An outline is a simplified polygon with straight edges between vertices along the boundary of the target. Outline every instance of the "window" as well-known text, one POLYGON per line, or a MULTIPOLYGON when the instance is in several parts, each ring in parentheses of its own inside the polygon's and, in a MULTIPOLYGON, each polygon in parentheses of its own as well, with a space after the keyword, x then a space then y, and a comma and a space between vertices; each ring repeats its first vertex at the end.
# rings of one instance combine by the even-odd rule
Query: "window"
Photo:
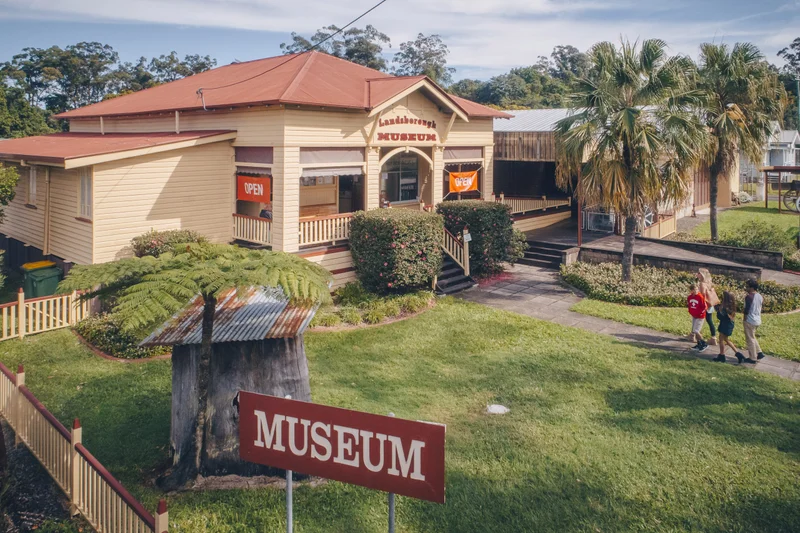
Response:
POLYGON ((392 158, 385 163, 381 179, 381 199, 390 202, 399 202, 414 201, 418 200, 418 180, 419 170, 418 157, 414 155, 407 156, 403 155, 399 155, 392 158))
POLYGON ((79 217, 91 220, 92 216, 92 171, 91 166, 87 168, 81 168, 79 171, 79 217))
POLYGON ((29 168, 29 176, 28 187, 27 191, 26 204, 31 205, 36 205, 36 197, 37 173, 37 169, 34 165, 29 168))

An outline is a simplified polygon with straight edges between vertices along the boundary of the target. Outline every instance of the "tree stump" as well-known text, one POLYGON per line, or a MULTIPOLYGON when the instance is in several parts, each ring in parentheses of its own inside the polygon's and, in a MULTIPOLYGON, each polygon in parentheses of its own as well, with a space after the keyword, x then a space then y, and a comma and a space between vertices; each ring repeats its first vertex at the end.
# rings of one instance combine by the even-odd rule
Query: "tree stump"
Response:
MULTIPOLYGON (((241 390, 283 397, 290 395, 294 400, 311 401, 308 366, 304 350, 303 335, 291 338, 218 343, 212 345, 212 352, 205 428, 199 473, 203 477, 231 475, 248 476, 277 475, 280 470, 243 461, 239 457, 239 418, 237 393, 241 390)), ((183 462, 194 462, 194 445, 198 404, 197 371, 202 345, 174 345, 172 359, 172 383, 171 446, 173 469, 169 486, 180 486, 193 480, 179 478, 183 462)))

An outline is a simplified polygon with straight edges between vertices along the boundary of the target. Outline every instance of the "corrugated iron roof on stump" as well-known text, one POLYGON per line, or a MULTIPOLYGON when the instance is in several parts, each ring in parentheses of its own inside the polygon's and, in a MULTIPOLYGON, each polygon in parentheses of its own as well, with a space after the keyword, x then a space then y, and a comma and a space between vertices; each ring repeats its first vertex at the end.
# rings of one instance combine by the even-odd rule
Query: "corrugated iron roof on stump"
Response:
MULTIPOLYGON (((292 338, 302 334, 315 315, 319 304, 292 304, 280 288, 252 287, 238 293, 234 288, 222 293, 218 298, 215 312, 212 342, 217 343, 283 338, 292 338)), ((201 344, 203 301, 199 294, 183 309, 139 344, 142 346, 201 344)))

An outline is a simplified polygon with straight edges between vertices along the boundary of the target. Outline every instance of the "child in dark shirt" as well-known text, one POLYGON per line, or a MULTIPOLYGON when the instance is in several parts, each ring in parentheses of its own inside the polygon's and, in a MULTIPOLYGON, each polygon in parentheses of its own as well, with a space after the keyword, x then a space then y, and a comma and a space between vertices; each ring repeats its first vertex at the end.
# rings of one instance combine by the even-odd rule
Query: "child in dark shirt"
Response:
POLYGON ((727 344, 735 353, 735 355, 740 363, 744 361, 744 356, 736 347, 730 339, 730 337, 733 333, 736 307, 736 302, 735 297, 731 292, 725 291, 723 294, 722 303, 717 306, 717 317, 719 321, 719 356, 713 360, 725 363, 725 349, 727 344))

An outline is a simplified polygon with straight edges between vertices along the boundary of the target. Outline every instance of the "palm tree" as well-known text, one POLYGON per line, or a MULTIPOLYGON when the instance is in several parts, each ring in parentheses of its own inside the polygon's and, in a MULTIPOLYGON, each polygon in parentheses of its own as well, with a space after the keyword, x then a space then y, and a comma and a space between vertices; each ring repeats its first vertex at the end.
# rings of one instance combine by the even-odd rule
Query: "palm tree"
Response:
POLYGON ((562 188, 572 187, 576 175, 578 198, 613 210, 625 219, 622 278, 625 282, 631 279, 635 233, 647 207, 677 203, 687 196, 692 169, 699 159, 705 136, 705 131, 692 108, 698 104, 698 95, 692 84, 693 62, 681 56, 668 57, 662 40, 646 40, 640 45, 624 42, 618 47, 608 42, 597 43, 589 52, 591 67, 587 75, 576 80, 570 97, 572 113, 557 124, 555 133, 557 152, 557 181, 562 188))
POLYGON ((759 161, 763 156, 763 148, 770 133, 770 122, 781 118, 788 98, 785 89, 757 47, 750 43, 737 43, 731 51, 726 44, 701 44, 698 74, 698 89, 704 93, 704 104, 701 108, 702 120, 709 130, 711 138, 707 150, 706 159, 709 165, 710 211, 711 236, 713 241, 718 240, 717 207, 719 178, 734 179, 730 174, 735 167, 740 149, 751 161, 759 161))
POLYGON ((176 245, 176 251, 162 254, 158 257, 131 258, 103 264, 75 266, 59 287, 60 291, 67 292, 75 290, 85 291, 83 298, 115 296, 114 310, 126 330, 138 331, 159 325, 181 310, 198 294, 203 300, 201 353, 197 373, 197 386, 199 403, 194 422, 194 442, 190 444, 192 453, 180 456, 165 486, 176 489, 195 479, 200 471, 207 422, 210 416, 207 405, 215 310, 218 296, 225 291, 256 286, 280 287, 287 297, 295 301, 324 301, 330 298, 328 284, 331 275, 320 266, 294 255, 277 252, 244 249, 235 246, 204 243, 176 245))

